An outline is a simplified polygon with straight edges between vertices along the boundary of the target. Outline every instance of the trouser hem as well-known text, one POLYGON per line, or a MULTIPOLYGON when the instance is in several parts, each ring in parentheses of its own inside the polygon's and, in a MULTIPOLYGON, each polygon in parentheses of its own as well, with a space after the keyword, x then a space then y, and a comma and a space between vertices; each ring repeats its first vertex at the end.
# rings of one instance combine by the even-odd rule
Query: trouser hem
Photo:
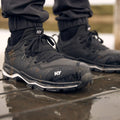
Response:
POLYGON ((14 31, 23 29, 31 27, 39 27, 43 28, 43 24, 38 22, 35 22, 34 20, 34 22, 18 16, 10 16, 9 19, 9 27, 10 31, 14 31))
POLYGON ((84 24, 88 24, 88 18, 79 18, 81 19, 74 20, 70 20, 58 21, 58 26, 60 31, 62 31, 71 27, 72 27, 84 24))

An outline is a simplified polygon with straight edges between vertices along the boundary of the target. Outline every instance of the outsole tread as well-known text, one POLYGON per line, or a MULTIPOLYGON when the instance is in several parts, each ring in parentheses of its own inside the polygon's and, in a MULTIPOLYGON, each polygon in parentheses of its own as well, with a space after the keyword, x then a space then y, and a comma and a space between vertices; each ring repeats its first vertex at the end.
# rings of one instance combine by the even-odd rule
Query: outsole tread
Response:
MULTIPOLYGON (((29 84, 24 80, 19 77, 16 77, 11 79, 15 79, 17 81, 24 81, 27 85, 26 86, 32 89, 43 90, 41 91, 55 92, 61 92, 59 93, 64 92, 69 92, 76 91, 82 89, 86 87, 90 80, 87 80, 85 83, 77 85, 76 87, 66 88, 56 88, 58 89, 54 88, 43 88, 39 86, 33 84, 29 84)), ((10 80, 11 78, 7 76, 6 77, 3 73, 3 79, 6 80, 10 80)))

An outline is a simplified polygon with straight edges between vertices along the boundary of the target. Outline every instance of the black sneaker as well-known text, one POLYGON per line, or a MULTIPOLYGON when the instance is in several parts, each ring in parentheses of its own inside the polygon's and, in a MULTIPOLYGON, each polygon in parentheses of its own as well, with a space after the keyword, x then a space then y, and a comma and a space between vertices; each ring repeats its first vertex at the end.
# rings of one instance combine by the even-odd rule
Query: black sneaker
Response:
MULTIPOLYGON (((71 57, 71 59, 72 59, 85 62, 85 63, 89 64, 89 68, 90 66, 91 70, 93 70, 105 72, 116 72, 120 71, 120 51, 111 50, 105 46, 103 44, 102 46, 103 40, 97 35, 99 34, 95 31, 89 31, 85 25, 79 27, 75 35, 70 39, 66 41, 61 40, 61 36, 59 36, 59 41, 58 39, 57 47, 58 51, 63 53, 71 57)), ((108 41, 109 43, 109 40, 108 41)))
POLYGON ((61 54, 57 52, 56 51, 51 45, 54 45, 54 41, 53 43, 52 38, 47 36, 48 35, 43 34, 42 30, 33 28, 30 28, 25 30, 23 35, 21 39, 16 45, 12 46, 7 46, 5 54, 5 61, 3 67, 3 75, 9 78, 20 78, 24 81, 30 86, 39 88, 43 90, 51 91, 55 91, 58 92, 62 90, 63 91, 69 91, 85 87, 90 81, 91 83, 91 74, 89 69, 87 65, 73 60, 67 59, 61 54))

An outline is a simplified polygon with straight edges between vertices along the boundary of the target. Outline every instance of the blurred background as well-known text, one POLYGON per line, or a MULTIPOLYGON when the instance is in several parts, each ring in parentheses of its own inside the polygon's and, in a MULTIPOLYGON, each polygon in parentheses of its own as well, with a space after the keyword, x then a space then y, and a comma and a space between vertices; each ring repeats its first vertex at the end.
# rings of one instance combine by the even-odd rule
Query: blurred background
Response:
MULTIPOLYGON (((98 32, 105 33, 112 33, 113 31, 113 12, 114 8, 115 0, 111 0, 107 1, 103 0, 90 0, 90 4, 92 5, 92 9, 94 13, 94 16, 93 17, 89 19, 89 22, 92 27, 92 29, 96 29, 98 32)), ((56 31, 58 30, 57 23, 55 20, 55 16, 53 15, 52 8, 53 3, 54 5, 54 0, 46 0, 45 7, 46 10, 50 13, 50 17, 49 20, 47 20, 44 24, 44 26, 45 30, 49 30, 56 31)), ((0 14, 0 28, 3 28, 8 29, 7 20, 7 19, 2 18, 2 17, 0 14)), ((1 13, 1 9, 0 12, 1 13)))
MULTIPOLYGON (((104 41, 104 43, 103 44, 112 49, 116 49, 115 48, 119 49, 120 44, 120 40, 115 40, 115 36, 116 36, 113 31, 115 25, 114 22, 114 8, 116 1, 117 0, 108 0, 110 1, 102 0, 90 0, 91 7, 92 9, 94 14, 92 18, 89 19, 89 23, 91 26, 92 30, 95 30, 99 32, 100 33, 99 35, 104 41), (115 43, 117 46, 119 47, 115 47, 115 43), (114 42, 117 41, 119 42, 114 42)), ((4 59, 4 52, 7 44, 7 40, 10 35, 10 33, 8 27, 8 19, 3 18, 1 15, 1 3, 0 6, 0 58, 0 67, 1 69, 4 59)), ((59 34, 57 24, 57 20, 56 22, 55 17, 52 11, 52 7, 54 3, 54 0, 46 0, 45 6, 44 10, 45 9, 49 12, 50 16, 50 17, 44 24, 45 33, 51 36, 51 35, 55 33, 55 34, 59 34)), ((119 36, 116 38, 120 38, 119 36)), ((0 4, 1 2, 1 0, 0 0, 0 4)), ((117 33, 118 35, 120 34, 118 33, 117 33)), ((117 24, 116 26, 118 26, 117 24)))
MULTIPOLYGON (((20 119, 21 117, 27 119, 27 118, 32 119, 37 116, 40 118, 44 117, 43 118, 51 119, 50 118, 52 115, 53 119, 55 119, 59 118, 63 119, 65 118, 69 119, 70 118, 77 119, 77 117, 82 118, 85 120, 89 119, 90 120, 120 120, 120 114, 119 116, 120 106, 120 94, 118 93, 105 96, 97 97, 97 99, 93 99, 82 102, 78 102, 71 105, 64 105, 61 107, 56 107, 52 109, 50 109, 29 113, 31 114, 26 114, 25 111, 34 108, 34 109, 51 104, 59 102, 63 102, 68 101, 74 99, 78 99, 83 98, 90 95, 109 90, 117 90, 118 87, 119 89, 120 78, 119 74, 108 74, 106 75, 102 73, 100 74, 96 73, 95 78, 94 84, 85 90, 79 93, 80 92, 73 94, 55 94, 46 92, 30 91, 32 90, 28 91, 27 90, 21 93, 21 91, 18 91, 11 93, 8 91, 15 90, 19 90, 25 87, 26 86, 22 83, 18 82, 17 83, 13 80, 9 81, 0 81, 0 93, 6 92, 7 94, 0 96, 0 115, 3 115, 7 113, 13 113, 21 111, 21 112, 24 111, 24 115, 17 119, 21 114, 17 114, 13 119, 16 120, 20 119), (17 103, 22 103, 22 107, 20 104, 17 103), (39 113, 42 112, 41 114, 39 113), (40 117, 38 116, 41 115, 40 117)), ((117 4, 116 0, 90 0, 91 7, 94 13, 93 17, 89 19, 89 22, 93 30, 95 29, 99 32, 99 36, 104 40, 103 44, 112 49, 115 49, 115 42, 118 38, 118 42, 116 42, 116 44, 118 44, 118 48, 116 49, 120 49, 120 43, 119 36, 118 37, 114 37, 118 35, 120 35, 119 28, 115 30, 119 32, 119 33, 115 32, 114 30, 115 26, 120 26, 120 20, 114 22, 115 20, 115 15, 117 19, 120 10, 115 10, 115 3, 116 5, 116 6, 120 6, 120 0, 117 0, 119 1, 119 5, 117 5, 117 4), (113 12, 116 11, 118 12, 113 12)), ((8 27, 8 19, 4 19, 1 15, 1 9, 0 10, 0 71, 1 69, 3 64, 4 58, 4 53, 8 38, 10 34, 8 27)), ((45 7, 45 8, 50 14, 50 18, 44 23, 45 33, 46 34, 51 36, 53 33, 59 34, 58 28, 57 25, 57 21, 55 21, 55 16, 53 15, 52 8, 54 0, 46 0, 45 7)), ((11 119, 13 118, 4 119, 2 120, 13 120, 11 119)), ((1 4, 0 3, 0 8, 1 8, 1 4)), ((3 75, 1 74, 0 74, 1 77, 3 75)))

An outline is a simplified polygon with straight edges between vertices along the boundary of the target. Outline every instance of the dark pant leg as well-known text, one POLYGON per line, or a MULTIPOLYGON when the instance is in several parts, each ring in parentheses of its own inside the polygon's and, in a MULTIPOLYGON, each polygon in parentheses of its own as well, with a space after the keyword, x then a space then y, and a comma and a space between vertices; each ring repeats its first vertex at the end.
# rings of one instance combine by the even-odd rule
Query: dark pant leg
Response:
POLYGON ((55 2, 53 10, 55 15, 59 15, 58 16, 56 19, 58 20, 59 28, 61 30, 63 30, 67 28, 68 27, 70 27, 81 24, 86 24, 87 22, 87 18, 92 16, 92 12, 90 8, 90 5, 88 0, 55 0, 55 2))
POLYGON ((13 31, 26 28, 31 27, 37 26, 41 26, 42 28, 42 23, 46 20, 47 20, 49 16, 47 12, 44 9, 43 11, 43 7, 45 0, 2 0, 2 13, 5 18, 9 18, 9 26, 11 31, 13 31))

